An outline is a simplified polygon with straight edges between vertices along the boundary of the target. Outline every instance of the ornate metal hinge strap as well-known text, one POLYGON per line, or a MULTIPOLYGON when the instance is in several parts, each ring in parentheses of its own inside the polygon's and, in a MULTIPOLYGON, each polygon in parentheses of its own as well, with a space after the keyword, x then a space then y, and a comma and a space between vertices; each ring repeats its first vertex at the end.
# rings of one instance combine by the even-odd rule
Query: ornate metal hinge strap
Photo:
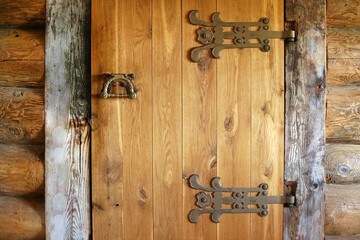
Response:
POLYGON ((198 175, 192 175, 189 180, 190 186, 196 190, 204 190, 196 195, 197 200, 196 205, 200 207, 200 209, 195 209, 191 210, 188 216, 190 222, 197 223, 199 216, 206 213, 210 213, 212 221, 218 224, 220 216, 225 213, 257 213, 261 216, 265 216, 268 215, 268 204, 287 204, 289 207, 295 203, 295 196, 268 196, 268 186, 266 183, 262 183, 258 188, 225 188, 221 186, 219 177, 213 178, 211 182, 211 187, 203 186, 199 181, 198 175), (223 196, 223 192, 230 192, 231 196, 223 196), (231 205, 231 208, 222 208, 222 205, 231 205), (249 194, 254 192, 258 194, 255 196, 250 196, 249 194), (213 193, 206 193, 211 192, 213 193))
POLYGON ((189 14, 189 19, 192 24, 204 26, 197 30, 198 35, 197 40, 204 45, 200 47, 193 48, 191 52, 191 59, 196 62, 200 60, 200 55, 203 50, 212 49, 212 56, 216 58, 220 58, 219 54, 223 49, 246 48, 259 48, 266 52, 270 50, 269 39, 279 38, 288 40, 289 41, 295 41, 295 31, 269 31, 269 18, 263 18, 258 22, 223 22, 220 18, 220 14, 218 11, 212 15, 212 22, 206 22, 199 19, 197 10, 192 10, 189 14), (225 39, 233 39, 233 44, 223 44, 225 39), (225 32, 222 27, 233 27, 232 31, 225 32), (255 39, 255 42, 251 42, 250 39, 255 39), (204 27, 213 27, 213 29, 209 29, 204 27), (255 27, 257 30, 250 30, 255 27))
POLYGON ((134 74, 112 74, 106 73, 108 74, 105 74, 106 81, 104 82, 103 87, 100 94, 102 98, 115 97, 124 98, 128 98, 132 99, 136 98, 136 90, 133 83, 133 79, 135 78, 134 74), (119 85, 125 88, 126 89, 126 93, 120 93, 116 94, 111 92, 111 88, 116 86, 119 85))

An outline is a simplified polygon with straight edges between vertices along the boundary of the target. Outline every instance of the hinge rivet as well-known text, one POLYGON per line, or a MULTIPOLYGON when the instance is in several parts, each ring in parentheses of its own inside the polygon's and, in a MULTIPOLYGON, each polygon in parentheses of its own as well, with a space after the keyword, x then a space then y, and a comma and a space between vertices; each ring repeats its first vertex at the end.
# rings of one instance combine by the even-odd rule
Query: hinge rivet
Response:
POLYGON ((268 215, 268 211, 266 210, 262 210, 264 211, 261 211, 260 215, 263 216, 264 216, 268 215))

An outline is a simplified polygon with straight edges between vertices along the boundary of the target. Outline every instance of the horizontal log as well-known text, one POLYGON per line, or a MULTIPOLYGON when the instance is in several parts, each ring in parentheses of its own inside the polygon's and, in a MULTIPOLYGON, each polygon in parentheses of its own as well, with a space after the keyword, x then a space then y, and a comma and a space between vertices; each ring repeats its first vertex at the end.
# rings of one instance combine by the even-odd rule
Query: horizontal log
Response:
POLYGON ((360 193, 360 185, 358 184, 345 185, 331 184, 327 184, 325 194, 325 233, 331 235, 337 235, 356 234, 360 233, 360 203, 359 199, 360 193))
POLYGON ((44 147, 40 146, 32 146, 8 145, 0 144, 0 195, 17 196, 44 196, 44 147))
POLYGON ((327 144, 325 154, 325 161, 326 179, 328 183, 360 183, 360 145, 346 144, 327 144))
POLYGON ((328 87, 327 98, 327 111, 326 128, 326 132, 327 142, 336 143, 349 143, 360 144, 360 87, 328 87))
POLYGON ((360 29, 338 28, 327 28, 327 44, 328 58, 360 58, 360 29))
POLYGON ((44 76, 45 72, 44 67, 44 61, 0 61, 0 87, 44 87, 44 76))
POLYGON ((0 26, 28 26, 35 27, 44 26, 45 20, 45 0, 1 0, 0 9, 0 26))
POLYGON ((43 29, 34 29, 12 28, 0 28, 0 61, 28 60, 44 60, 44 44, 45 38, 43 29))
POLYGON ((16 88, 0 87, 0 143, 36 144, 43 143, 44 141, 44 93, 42 89, 16 88))
POLYGON ((327 68, 327 85, 329 86, 334 85, 332 86, 352 85, 350 84, 360 85, 360 59, 328 59, 327 68))
POLYGON ((37 199, 29 199, 13 197, 4 196, 0 196, 0 239, 22 240, 31 239, 45 239, 45 219, 44 200, 43 198, 37 199))
POLYGON ((360 27, 360 4, 359 0, 327 0, 327 25, 330 26, 341 26, 356 27, 360 27))
POLYGON ((326 235, 325 238, 325 240, 358 240, 360 239, 360 235, 326 235))

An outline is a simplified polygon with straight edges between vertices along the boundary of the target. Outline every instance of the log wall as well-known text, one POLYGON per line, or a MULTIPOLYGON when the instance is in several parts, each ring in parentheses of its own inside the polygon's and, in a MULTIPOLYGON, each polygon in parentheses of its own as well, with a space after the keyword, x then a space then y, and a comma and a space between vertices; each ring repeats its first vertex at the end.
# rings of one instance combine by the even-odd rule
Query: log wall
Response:
POLYGON ((326 235, 325 239, 347 240, 352 239, 360 239, 360 204, 359 200, 360 192, 360 0, 327 0, 327 106, 326 133, 327 139, 325 165, 327 182, 325 196, 325 231, 326 235))
POLYGON ((2 0, 0 6, 0 239, 45 239, 44 183, 44 80, 45 70, 44 66, 45 0, 2 0))

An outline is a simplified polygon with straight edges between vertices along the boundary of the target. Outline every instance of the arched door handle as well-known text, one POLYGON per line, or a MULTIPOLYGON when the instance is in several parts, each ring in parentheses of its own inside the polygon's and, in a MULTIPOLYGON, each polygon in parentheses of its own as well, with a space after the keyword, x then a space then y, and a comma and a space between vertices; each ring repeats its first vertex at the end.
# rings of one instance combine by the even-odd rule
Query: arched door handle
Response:
POLYGON ((104 98, 114 97, 136 99, 136 90, 133 83, 133 79, 135 78, 135 74, 122 74, 106 73, 105 76, 106 80, 104 83, 100 96, 104 98), (111 92, 111 88, 116 86, 119 85, 125 88, 126 89, 126 93, 113 93, 111 92))

